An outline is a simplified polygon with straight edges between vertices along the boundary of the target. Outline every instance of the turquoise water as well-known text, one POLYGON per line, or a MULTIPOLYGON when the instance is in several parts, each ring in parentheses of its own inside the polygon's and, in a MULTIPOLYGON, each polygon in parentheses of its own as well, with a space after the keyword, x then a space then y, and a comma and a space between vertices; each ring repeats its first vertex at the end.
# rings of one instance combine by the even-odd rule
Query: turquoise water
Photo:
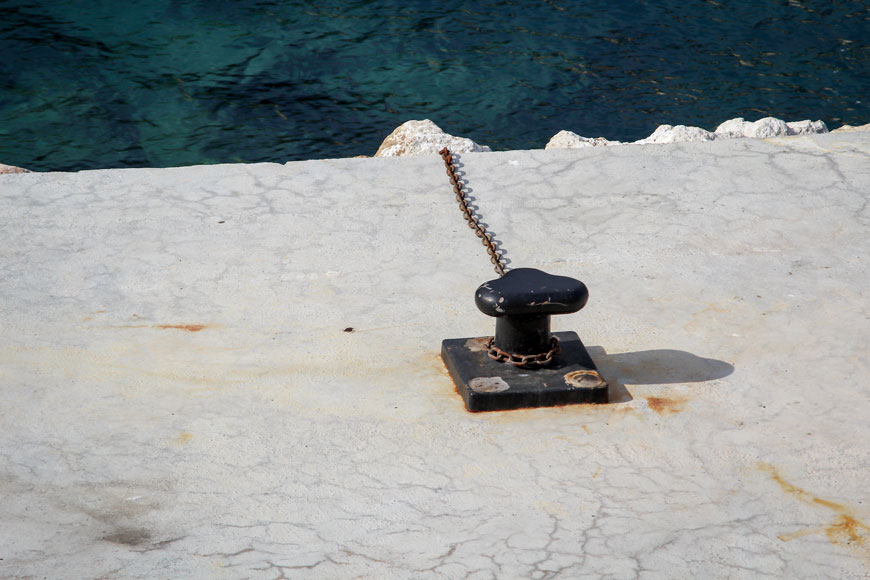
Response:
POLYGON ((178 1, 0 1, 0 162, 41 170, 184 165, 203 163, 277 161, 373 154, 385 136, 407 119, 430 118, 447 131, 499 149, 540 148, 560 129, 625 141, 645 137, 660 124, 690 124, 712 129, 721 121, 738 116, 751 120, 770 115, 790 120, 821 119, 833 126, 870 122, 870 19, 867 2, 793 0, 617 1, 364 2, 178 1))

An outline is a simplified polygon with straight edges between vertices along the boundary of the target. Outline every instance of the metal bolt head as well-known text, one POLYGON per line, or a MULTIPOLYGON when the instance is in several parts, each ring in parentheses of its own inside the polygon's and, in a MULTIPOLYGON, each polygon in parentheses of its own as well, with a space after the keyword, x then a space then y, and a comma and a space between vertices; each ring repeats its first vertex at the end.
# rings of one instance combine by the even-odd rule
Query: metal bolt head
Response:
POLYGON ((564 374, 564 379, 567 384, 575 388, 590 389, 603 387, 607 384, 598 372, 593 370, 580 370, 564 374))

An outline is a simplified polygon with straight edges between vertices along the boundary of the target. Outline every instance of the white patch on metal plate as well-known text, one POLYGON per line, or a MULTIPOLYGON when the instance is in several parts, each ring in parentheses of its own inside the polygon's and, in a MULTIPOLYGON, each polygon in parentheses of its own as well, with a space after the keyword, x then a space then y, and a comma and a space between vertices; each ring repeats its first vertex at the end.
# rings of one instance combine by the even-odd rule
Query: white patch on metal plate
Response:
POLYGON ((483 393, 489 393, 502 392, 509 389, 509 384, 500 377, 478 377, 469 381, 469 388, 476 392, 483 393))

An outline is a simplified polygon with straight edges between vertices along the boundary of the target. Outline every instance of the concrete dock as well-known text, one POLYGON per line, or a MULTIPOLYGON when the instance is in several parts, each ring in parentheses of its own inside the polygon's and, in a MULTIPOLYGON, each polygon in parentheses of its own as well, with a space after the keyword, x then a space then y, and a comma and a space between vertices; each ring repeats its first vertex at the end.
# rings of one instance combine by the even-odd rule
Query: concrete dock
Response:
POLYGON ((495 277, 482 247, 461 218, 439 156, 0 175, 0 498, 0 578, 574 579, 765 578, 868 578, 870 572, 870 133, 840 133, 762 140, 463 154, 460 168, 480 214, 505 249, 509 267, 529 266, 585 281, 592 296, 583 311, 553 319, 554 329, 578 332, 610 385, 612 403, 490 413, 467 413, 438 356, 442 339, 491 335, 494 322, 475 309, 476 286, 495 277))

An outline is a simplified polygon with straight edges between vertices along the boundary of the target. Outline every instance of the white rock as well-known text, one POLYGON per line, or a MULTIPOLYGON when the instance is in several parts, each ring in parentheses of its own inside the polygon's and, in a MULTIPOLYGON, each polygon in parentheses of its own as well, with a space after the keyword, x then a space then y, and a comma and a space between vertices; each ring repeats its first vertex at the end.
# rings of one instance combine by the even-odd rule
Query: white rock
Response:
POLYGON ((32 172, 30 170, 23 168, 4 164, 0 163, 0 174, 26 173, 32 172))
POLYGON ((660 125, 649 137, 633 142, 637 144, 672 143, 690 141, 709 141, 714 140, 716 136, 710 132, 698 127, 679 125, 675 126, 667 125, 660 125))
POLYGON ((558 149, 565 148, 569 149, 589 147, 618 145, 622 143, 618 141, 612 141, 602 137, 590 138, 581 136, 568 130, 563 130, 552 137, 545 147, 545 149, 558 149))
POLYGON ((858 126, 844 125, 830 132, 849 132, 866 131, 870 131, 870 123, 858 126))
POLYGON ((430 119, 407 121, 394 130, 383 142, 374 157, 399 156, 408 156, 428 154, 437 154, 442 148, 447 147, 454 153, 492 151, 489 147, 479 145, 470 139, 448 135, 430 119))
POLYGON ((754 122, 744 134, 745 137, 752 138, 766 138, 780 136, 788 135, 788 127, 785 121, 771 117, 766 117, 754 122))
POLYGON ((742 118, 733 118, 722 123, 716 128, 715 133, 716 137, 720 139, 741 138, 745 137, 752 123, 746 121, 742 118))
POLYGON ((804 121, 788 122, 786 123, 788 130, 788 135, 816 134, 829 132, 825 123, 820 120, 815 121, 803 120, 804 121))
POLYGON ((791 122, 787 122, 771 117, 766 117, 754 122, 748 122, 741 118, 731 119, 722 123, 716 129, 715 134, 718 139, 737 138, 765 138, 778 136, 820 133, 828 133, 828 128, 822 120, 814 121, 807 120, 791 122))

